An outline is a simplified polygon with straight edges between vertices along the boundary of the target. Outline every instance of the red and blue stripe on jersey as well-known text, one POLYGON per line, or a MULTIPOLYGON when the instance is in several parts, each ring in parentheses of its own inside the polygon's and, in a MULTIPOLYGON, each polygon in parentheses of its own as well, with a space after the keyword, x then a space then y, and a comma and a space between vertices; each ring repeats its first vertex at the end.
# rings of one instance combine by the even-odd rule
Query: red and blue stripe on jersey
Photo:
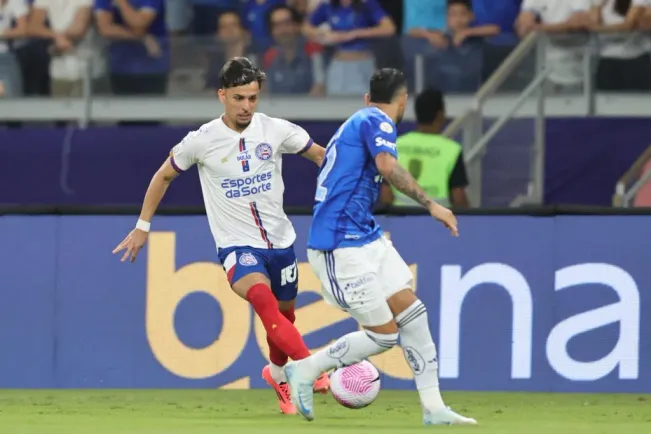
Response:
MULTIPOLYGON (((250 170, 249 163, 248 159, 244 158, 241 160, 242 170, 243 172, 247 172, 250 170)), ((239 147, 239 151, 241 156, 246 151, 246 147, 245 140, 244 138, 240 138, 239 147)))
POLYGON ((250 209, 257 227, 260 231, 261 237, 266 243, 269 249, 273 248, 273 245, 269 239, 267 231, 264 227, 260 214, 258 210, 256 202, 250 202, 250 209))

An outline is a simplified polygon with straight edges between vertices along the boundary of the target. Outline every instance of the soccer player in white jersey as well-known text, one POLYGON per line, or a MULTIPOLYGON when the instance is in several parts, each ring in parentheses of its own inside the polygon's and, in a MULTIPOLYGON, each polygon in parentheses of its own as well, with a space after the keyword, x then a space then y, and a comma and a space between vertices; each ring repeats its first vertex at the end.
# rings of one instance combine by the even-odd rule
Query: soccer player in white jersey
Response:
MULTIPOLYGON (((151 220, 171 181, 192 166, 197 164, 209 224, 218 249, 218 256, 235 293, 250 303, 264 325, 270 350, 270 364, 263 369, 262 376, 276 392, 282 413, 296 414, 282 369, 289 358, 297 361, 311 354, 295 326, 294 304, 298 289, 298 269, 293 247, 296 235, 292 225, 283 210, 283 183, 281 175, 282 154, 300 154, 319 165, 323 162, 324 149, 312 141, 306 131, 290 122, 255 112, 265 73, 253 66, 248 59, 239 57, 228 61, 220 72, 221 88, 217 93, 225 108, 224 115, 190 133, 174 147, 169 157, 154 176, 146 193, 140 216, 135 228, 113 252, 125 251, 122 261, 133 260, 146 242, 151 220)), ((329 377, 324 374, 315 381, 313 390, 324 393, 329 389, 329 377)))
POLYGON ((429 198, 406 169, 398 165, 396 150, 396 125, 403 118, 407 97, 406 83, 402 73, 394 69, 383 69, 374 74, 370 82, 370 92, 366 97, 368 106, 352 115, 337 131, 327 146, 325 160, 320 170, 315 200, 314 215, 308 241, 308 260, 321 282, 324 299, 352 315, 364 329, 344 336, 324 349, 305 359, 287 364, 285 370, 294 404, 307 420, 314 419, 312 388, 311 383, 325 371, 354 364, 393 348, 400 338, 405 358, 413 371, 423 410, 423 423, 427 425, 476 424, 475 420, 459 415, 444 405, 439 388, 437 352, 429 328, 426 307, 412 291, 413 274, 390 241, 385 238, 372 213, 384 178, 396 188, 428 209, 431 215, 457 235, 457 221, 452 212, 429 198))

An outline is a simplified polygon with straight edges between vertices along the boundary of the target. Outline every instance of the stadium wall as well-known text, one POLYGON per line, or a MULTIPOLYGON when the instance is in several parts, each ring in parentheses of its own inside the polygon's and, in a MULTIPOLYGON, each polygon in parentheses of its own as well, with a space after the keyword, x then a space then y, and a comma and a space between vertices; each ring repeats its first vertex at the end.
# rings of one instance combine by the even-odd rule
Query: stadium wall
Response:
MULTIPOLYGON (((651 272, 648 256, 651 234, 650 215, 563 215, 555 211, 513 215, 460 215, 461 238, 453 239, 427 215, 377 217, 415 274, 417 293, 428 307, 430 323, 439 349, 442 387, 455 390, 513 390, 579 392, 651 392, 651 320, 651 272)), ((266 362, 264 331, 247 304, 232 294, 216 258, 215 247, 204 215, 165 215, 156 218, 148 246, 134 264, 122 263, 110 252, 134 225, 134 215, 3 215, 0 209, 0 283, 0 388, 265 388, 259 372, 266 362)), ((318 294, 319 284, 306 261, 305 243, 311 217, 299 214, 291 217, 298 233, 297 248, 300 292, 297 324, 312 350, 357 327, 352 319, 324 303, 318 294)), ((372 359, 384 375, 384 388, 412 389, 411 372, 398 348, 372 359)))
MULTIPOLYGON (((4 162, 0 177, 0 185, 12 187, 3 189, 0 204, 104 204, 139 205, 152 175, 167 156, 171 147, 185 135, 190 127, 150 127, 136 128, 97 127, 84 130, 40 128, 13 130, 0 130, 0 161, 4 162)), ((610 204, 616 183, 651 142, 651 121, 647 118, 551 118, 546 123, 546 157, 545 204, 577 204, 606 206, 610 204)), ((514 184, 511 176, 528 179, 529 154, 534 138, 534 120, 523 118, 509 121, 503 131, 491 142, 485 162, 485 192, 507 190, 514 184)), ((284 160, 285 204, 293 206, 311 206, 316 180, 316 166, 301 157, 289 156, 284 160)), ((166 196, 165 203, 172 206, 197 206, 203 202, 196 172, 191 172, 177 180, 166 196)), ((326 144, 339 125, 339 121, 300 121, 317 143, 326 144)), ((414 124, 405 122, 400 128, 402 132, 412 129, 414 124)), ((526 182, 515 183, 525 188, 526 182)))

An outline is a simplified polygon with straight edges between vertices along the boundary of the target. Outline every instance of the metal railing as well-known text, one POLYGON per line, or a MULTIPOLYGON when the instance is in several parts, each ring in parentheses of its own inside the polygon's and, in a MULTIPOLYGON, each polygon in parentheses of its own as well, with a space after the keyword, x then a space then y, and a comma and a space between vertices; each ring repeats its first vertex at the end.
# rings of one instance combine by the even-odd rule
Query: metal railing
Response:
MULTIPOLYGON (((469 109, 450 123, 443 134, 452 138, 461 132, 470 185, 468 191, 469 197, 475 207, 481 205, 482 162, 489 144, 508 122, 515 116, 522 106, 534 96, 536 100, 534 114, 534 141, 531 154, 530 180, 525 193, 519 195, 512 200, 511 206, 519 206, 527 204, 542 204, 544 196, 545 117, 546 88, 547 80, 552 71, 546 64, 546 47, 549 42, 548 36, 535 32, 530 34, 516 47, 502 64, 476 94, 469 109), (485 133, 483 126, 485 115, 484 110, 487 103, 507 80, 523 63, 534 50, 536 51, 536 73, 529 85, 510 104, 495 120, 491 127, 485 133)), ((596 110, 596 99, 594 89, 594 54, 597 43, 593 35, 588 40, 583 60, 583 94, 585 115, 594 115, 596 110)))
POLYGON ((649 146, 638 158, 627 172, 620 178, 615 187, 615 192, 612 203, 614 207, 619 207, 628 208, 641 188, 651 181, 651 170, 644 171, 645 166, 651 159, 651 146, 649 146))

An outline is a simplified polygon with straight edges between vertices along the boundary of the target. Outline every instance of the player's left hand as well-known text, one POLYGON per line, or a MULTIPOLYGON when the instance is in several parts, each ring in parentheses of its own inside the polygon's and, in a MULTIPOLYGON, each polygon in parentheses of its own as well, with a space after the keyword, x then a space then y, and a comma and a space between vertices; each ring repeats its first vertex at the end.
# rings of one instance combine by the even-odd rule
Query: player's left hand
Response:
POLYGON ((430 210, 430 214, 446 226, 450 231, 452 235, 456 237, 459 235, 458 230, 458 225, 456 217, 451 210, 438 204, 434 203, 430 210))
POLYGON ((136 259, 138 253, 147 241, 148 233, 138 229, 134 229, 127 236, 111 253, 115 254, 120 252, 126 250, 121 259, 121 263, 129 259, 133 263, 136 259))

